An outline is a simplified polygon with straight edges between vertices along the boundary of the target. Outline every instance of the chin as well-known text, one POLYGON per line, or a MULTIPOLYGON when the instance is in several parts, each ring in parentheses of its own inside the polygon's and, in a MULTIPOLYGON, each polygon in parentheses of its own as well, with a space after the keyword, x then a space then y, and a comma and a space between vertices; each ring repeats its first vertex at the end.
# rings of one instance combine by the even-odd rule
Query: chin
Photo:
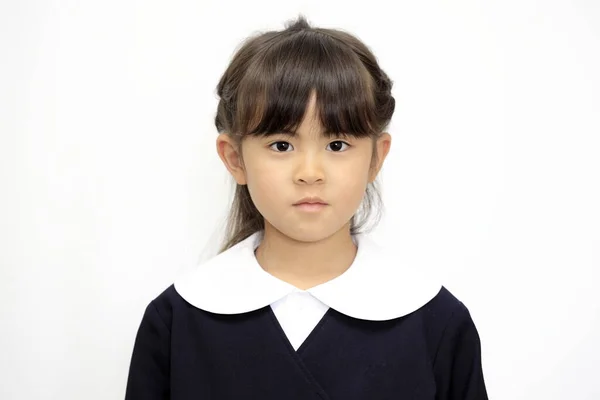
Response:
POLYGON ((296 241, 308 243, 321 241, 333 235, 345 226, 335 227, 327 227, 311 226, 308 224, 303 227, 297 225, 293 227, 282 227, 280 230, 277 226, 276 229, 284 235, 296 241))
POLYGON ((290 238, 300 242, 308 243, 312 243, 322 241, 330 235, 325 235, 318 232, 313 231, 311 232, 292 232, 286 235, 290 238))

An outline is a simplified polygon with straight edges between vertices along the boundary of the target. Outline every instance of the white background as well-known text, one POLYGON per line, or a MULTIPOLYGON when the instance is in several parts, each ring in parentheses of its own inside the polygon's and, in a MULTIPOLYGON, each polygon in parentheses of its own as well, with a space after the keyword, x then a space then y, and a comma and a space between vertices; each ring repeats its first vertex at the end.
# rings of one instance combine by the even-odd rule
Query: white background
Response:
POLYGON ((252 32, 283 28, 283 23, 302 12, 313 25, 350 30, 370 47, 393 80, 397 106, 392 125, 393 145, 381 178, 387 213, 375 232, 380 241, 398 248, 400 262, 415 263, 439 275, 446 286, 470 308, 482 339, 484 369, 490 399, 600 399, 600 295, 598 291, 600 260, 600 3, 596 1, 364 1, 245 1, 233 2, 180 1, 3 1, 0 5, 0 399, 122 399, 134 338, 145 306, 174 280, 179 271, 215 253, 229 196, 230 180, 215 151, 216 84, 239 43, 252 32))

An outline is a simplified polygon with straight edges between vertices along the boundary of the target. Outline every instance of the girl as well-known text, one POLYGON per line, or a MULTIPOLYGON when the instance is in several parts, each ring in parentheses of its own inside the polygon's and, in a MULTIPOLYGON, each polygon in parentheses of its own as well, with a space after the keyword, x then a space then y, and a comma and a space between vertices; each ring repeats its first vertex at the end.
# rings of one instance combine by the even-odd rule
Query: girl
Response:
POLYGON ((302 17, 281 31, 270 31, 250 38, 239 48, 218 84, 219 103, 215 123, 219 134, 216 145, 218 154, 237 184, 229 221, 227 239, 218 255, 184 274, 147 306, 135 341, 126 390, 126 400, 257 399, 263 400, 358 399, 373 400, 394 399, 487 400, 481 364, 479 336, 467 308, 443 287, 419 275, 417 271, 396 262, 393 250, 378 246, 370 236, 360 230, 378 197, 374 181, 390 149, 391 137, 385 131, 395 107, 390 80, 368 48, 354 36, 339 30, 314 28, 302 17))

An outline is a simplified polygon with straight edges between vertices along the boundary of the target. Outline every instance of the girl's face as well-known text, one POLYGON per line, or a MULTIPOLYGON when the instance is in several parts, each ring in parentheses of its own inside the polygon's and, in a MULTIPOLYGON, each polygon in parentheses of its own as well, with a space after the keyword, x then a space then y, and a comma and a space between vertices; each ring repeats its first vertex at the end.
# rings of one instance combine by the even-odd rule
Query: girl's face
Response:
POLYGON ((368 183, 374 180, 389 149, 391 138, 389 134, 383 134, 375 144, 378 154, 378 163, 371 168, 374 142, 371 138, 329 137, 321 133, 322 128, 315 116, 315 95, 310 100, 306 114, 295 135, 283 133, 266 137, 247 137, 243 139, 242 150, 243 165, 230 157, 231 164, 226 161, 231 152, 227 152, 224 145, 218 145, 219 152, 238 184, 247 184, 252 199, 256 207, 265 219, 265 225, 271 225, 285 235, 296 240, 306 242, 316 241, 329 237, 344 227, 356 212, 363 198, 368 183), (297 205, 302 199, 316 197, 326 204, 322 206, 297 205))

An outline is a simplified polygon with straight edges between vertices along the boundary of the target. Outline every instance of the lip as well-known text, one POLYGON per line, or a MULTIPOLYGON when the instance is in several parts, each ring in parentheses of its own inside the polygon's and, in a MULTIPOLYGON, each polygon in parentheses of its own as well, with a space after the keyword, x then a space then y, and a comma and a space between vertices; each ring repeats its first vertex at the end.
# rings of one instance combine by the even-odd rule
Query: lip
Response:
POLYGON ((309 196, 301 199, 297 202, 293 204, 296 206, 301 205, 309 205, 314 206, 321 205, 323 206, 328 204, 325 201, 318 197, 314 196, 309 196))
POLYGON ((295 208, 303 212, 314 213, 318 212, 322 210, 326 207, 328 207, 328 205, 327 204, 319 203, 310 203, 304 202, 306 203, 301 203, 294 205, 295 208))
POLYGON ((308 196, 303 198, 294 204, 294 207, 304 212, 319 212, 329 205, 322 199, 318 197, 314 196, 308 196))

